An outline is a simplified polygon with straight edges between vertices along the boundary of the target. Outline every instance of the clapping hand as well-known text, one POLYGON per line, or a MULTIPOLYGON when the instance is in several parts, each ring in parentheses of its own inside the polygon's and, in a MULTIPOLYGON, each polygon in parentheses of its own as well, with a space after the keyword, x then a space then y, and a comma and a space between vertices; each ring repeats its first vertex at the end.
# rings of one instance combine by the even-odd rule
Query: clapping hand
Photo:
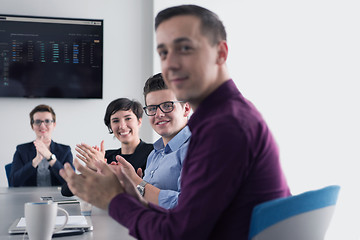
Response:
POLYGON ((91 147, 90 145, 83 143, 75 145, 77 146, 75 150, 79 153, 75 155, 85 163, 87 167, 95 171, 97 170, 95 163, 97 161, 101 161, 105 162, 106 161, 105 156, 104 141, 105 140, 101 141, 100 148, 96 146, 95 147, 91 147))
POLYGON ((79 160, 75 158, 74 161, 74 167, 82 174, 76 174, 69 163, 65 163, 64 168, 60 170, 60 174, 67 183, 69 187, 73 194, 90 203, 102 209, 107 209, 110 202, 115 196, 119 194, 124 192, 123 188, 119 181, 117 177, 105 162, 96 161, 93 163, 98 172, 95 172, 89 168, 80 164, 79 160))
MULTIPOLYGON (((112 163, 108 165, 112 171, 116 175, 122 186, 124 192, 134 197, 141 202, 144 206, 148 206, 148 201, 143 197, 140 194, 136 187, 136 185, 140 183, 142 180, 142 171, 140 167, 136 173, 133 167, 133 166, 122 157, 118 155, 117 154, 116 159, 119 162, 112 162, 112 163)), ((98 173, 100 173, 101 175, 102 170, 98 168, 98 173)), ((100 163, 96 163, 96 165, 100 166, 100 163)))
MULTIPOLYGON (((133 166, 127 161, 122 157, 119 155, 117 155, 116 158, 117 162, 112 162, 110 165, 111 169, 116 169, 118 165, 122 167, 122 171, 126 173, 126 174, 135 184, 139 184, 142 181, 142 171, 140 167, 140 173, 138 169, 138 171, 141 175, 140 175, 136 172, 135 171, 133 166)), ((117 172, 115 171, 114 171, 115 173, 117 172)))
POLYGON ((66 181, 70 189, 75 195, 88 202, 104 210, 108 209, 108 205, 115 196, 124 192, 138 199, 144 206, 148 206, 148 202, 139 194, 134 183, 126 173, 122 165, 114 165, 112 170, 109 165, 101 161, 95 161, 94 164, 98 171, 97 173, 81 165, 77 159, 74 160, 74 165, 81 174, 76 174, 69 163, 65 163, 64 168, 60 170, 60 174, 66 181))
POLYGON ((40 139, 38 138, 33 142, 35 146, 37 152, 43 156, 41 157, 49 157, 47 156, 51 155, 51 153, 49 149, 49 145, 48 147, 44 142, 45 140, 43 136, 40 139))
POLYGON ((36 149, 36 156, 33 161, 33 166, 36 167, 37 167, 40 162, 41 162, 43 158, 48 158, 51 154, 50 149, 49 151, 49 146, 48 146, 44 143, 44 139, 45 140, 43 136, 40 137, 42 138, 37 138, 33 143, 36 149))

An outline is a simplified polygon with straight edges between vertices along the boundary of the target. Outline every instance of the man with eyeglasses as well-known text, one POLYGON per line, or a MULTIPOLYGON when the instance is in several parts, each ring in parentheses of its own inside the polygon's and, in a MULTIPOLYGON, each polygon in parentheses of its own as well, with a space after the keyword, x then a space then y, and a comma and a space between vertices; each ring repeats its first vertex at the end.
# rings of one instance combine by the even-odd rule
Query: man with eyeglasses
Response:
POLYGON ((70 147, 67 145, 60 144, 52 141, 52 133, 56 125, 56 116, 54 111, 49 105, 37 105, 30 113, 30 124, 36 136, 36 140, 28 143, 17 145, 13 160, 11 170, 10 180, 11 186, 17 187, 24 186, 59 186, 65 183, 64 179, 59 174, 59 170, 63 168, 63 164, 67 162, 72 166, 73 159, 70 147))
POLYGON ((183 161, 185 158, 191 134, 189 128, 186 126, 191 109, 188 103, 182 101, 178 101, 174 93, 166 86, 160 73, 149 78, 146 82, 144 88, 144 93, 145 103, 144 112, 149 118, 152 128, 162 137, 154 143, 154 149, 148 157, 143 179, 136 174, 132 166, 124 159, 119 156, 117 158, 118 162, 125 167, 124 169, 136 185, 138 190, 143 197, 149 201, 162 207, 169 209, 177 205, 178 196, 180 192, 180 179, 183 161))

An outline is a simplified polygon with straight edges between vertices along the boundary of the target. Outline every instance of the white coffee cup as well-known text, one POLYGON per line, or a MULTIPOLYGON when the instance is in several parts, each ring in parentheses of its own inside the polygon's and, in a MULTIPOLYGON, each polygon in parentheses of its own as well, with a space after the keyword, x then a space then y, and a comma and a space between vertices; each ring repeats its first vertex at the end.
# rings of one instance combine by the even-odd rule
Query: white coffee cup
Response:
POLYGON ((64 228, 68 221, 69 215, 67 211, 59 207, 56 202, 49 201, 47 202, 31 202, 25 203, 24 210, 25 214, 26 230, 28 234, 30 240, 50 240, 54 232, 60 231, 64 228), (65 222, 59 227, 55 228, 55 223, 58 210, 65 214, 65 222))

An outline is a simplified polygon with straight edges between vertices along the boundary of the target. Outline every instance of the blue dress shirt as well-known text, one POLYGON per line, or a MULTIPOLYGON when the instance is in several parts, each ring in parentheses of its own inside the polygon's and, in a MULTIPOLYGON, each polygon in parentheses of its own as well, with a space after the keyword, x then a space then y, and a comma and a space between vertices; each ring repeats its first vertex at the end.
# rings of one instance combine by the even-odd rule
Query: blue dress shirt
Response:
POLYGON ((191 133, 187 125, 173 138, 172 138, 165 147, 162 138, 161 138, 154 143, 154 150, 148 155, 146 170, 145 168, 144 180, 154 186, 160 189, 158 200, 159 200, 159 206, 169 209, 175 207, 177 204, 178 196, 180 192, 180 180, 183 162, 186 156, 191 133))

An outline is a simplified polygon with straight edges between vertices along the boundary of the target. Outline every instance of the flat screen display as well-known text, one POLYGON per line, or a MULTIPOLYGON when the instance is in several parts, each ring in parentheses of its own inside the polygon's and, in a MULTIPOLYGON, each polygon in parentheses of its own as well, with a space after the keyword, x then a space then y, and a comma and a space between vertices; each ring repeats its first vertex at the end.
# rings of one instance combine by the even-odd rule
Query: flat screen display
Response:
POLYGON ((0 97, 52 98, 94 98, 99 99, 103 97, 103 20, 97 19, 76 19, 32 16, 6 15, 0 14, 0 97))

